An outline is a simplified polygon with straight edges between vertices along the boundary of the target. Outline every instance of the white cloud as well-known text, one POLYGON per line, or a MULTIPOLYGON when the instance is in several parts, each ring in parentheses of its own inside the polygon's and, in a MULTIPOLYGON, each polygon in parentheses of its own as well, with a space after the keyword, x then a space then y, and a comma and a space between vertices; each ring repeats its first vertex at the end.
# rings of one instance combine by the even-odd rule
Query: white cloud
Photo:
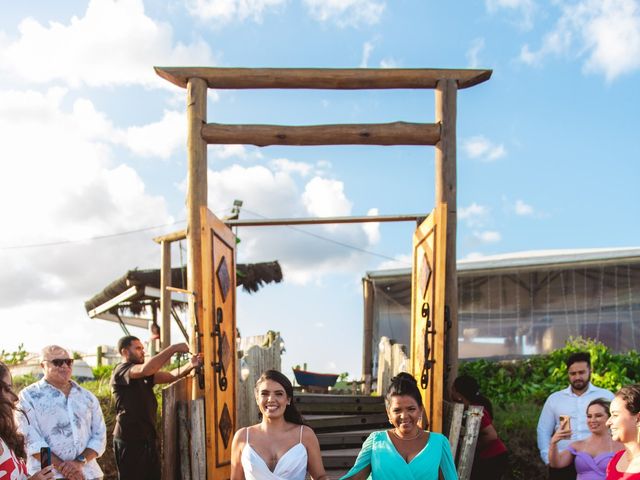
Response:
POLYGON ((344 183, 340 181, 318 177, 314 177, 305 187, 302 199, 308 213, 313 216, 323 217, 340 216, 345 216, 350 215, 352 204, 347 198, 344 192, 344 183))
MULTIPOLYGON (((367 235, 368 239, 368 244, 373 245, 377 244, 380 240, 380 222, 372 222, 370 223, 363 223, 362 226, 363 229, 367 235)), ((367 212, 367 216, 375 216, 379 215, 379 210, 376 208, 372 208, 367 212)))
POLYGON ((208 145, 208 149, 209 155, 213 158, 225 159, 236 158, 244 160, 258 160, 264 158, 258 147, 253 147, 237 144, 226 144, 224 145, 208 145))
POLYGON ((537 7, 534 0, 485 0, 486 9, 491 13, 495 13, 502 10, 505 10, 512 13, 517 17, 516 22, 519 27, 525 30, 530 30, 533 26, 534 15, 537 7))
POLYGON ((475 38, 472 42, 466 54, 468 64, 469 68, 477 68, 479 65, 479 53, 483 50, 485 46, 485 42, 483 38, 475 38))
MULTIPOLYGON (((301 284, 320 281, 327 273, 345 272, 361 274, 369 258, 364 252, 377 238, 375 231, 357 224, 340 225, 295 226, 239 228, 239 236, 241 240, 239 252, 242 261, 264 261, 278 259, 282 265, 286 281, 301 284)), ((214 211, 219 211, 227 206, 236 198, 243 200, 241 218, 257 217, 278 218, 321 216, 342 216, 351 214, 351 202, 346 196, 343 183, 337 180, 315 176, 308 181, 295 170, 280 170, 269 163, 269 167, 260 165, 247 167, 236 165, 214 172, 209 170, 209 207, 214 211)))
POLYGON ((466 154, 469 158, 476 159, 487 162, 491 162, 503 157, 506 155, 506 150, 503 144, 495 144, 485 137, 481 135, 478 135, 465 140, 462 146, 466 154))
POLYGON ((386 2, 379 0, 304 0, 312 17, 322 22, 335 22, 339 27, 354 26, 365 24, 371 25, 378 23, 386 7, 386 2))
POLYGON ((0 303, 3 307, 24 303, 57 299, 63 301, 92 294, 126 270, 137 266, 146 267, 157 263, 159 253, 152 243, 141 241, 140 235, 124 235, 101 241, 81 241, 88 238, 173 222, 163 198, 149 194, 142 180, 132 168, 117 162, 110 144, 113 131, 110 121, 86 100, 77 100, 70 108, 64 109, 65 90, 57 88, 43 93, 31 91, 0 91, 0 130, 4 134, 0 146, 0 156, 3 160, 3 174, 0 178, 0 204, 4 205, 3 222, 13 228, 5 231, 0 247, 0 282, 4 287, 0 293, 0 303), (64 241, 70 240, 76 243, 27 248, 5 248, 64 241))
POLYGON ((367 68, 370 56, 374 48, 374 46, 372 42, 365 42, 363 45, 362 59, 361 60, 360 67, 363 68, 367 68))
POLYGON ((500 241, 502 237, 500 233, 496 231, 492 231, 486 230, 488 231, 479 231, 473 233, 474 237, 483 243, 495 243, 500 241))
POLYGON ((188 0, 186 4, 190 14, 195 17, 204 20, 212 20, 221 24, 238 21, 252 20, 259 23, 262 22, 264 14, 270 10, 276 10, 285 4, 287 0, 188 0))
POLYGON ((392 57, 385 57, 385 58, 381 60, 380 65, 381 68, 398 68, 400 65, 400 63, 392 57))
POLYGON ((375 270, 385 270, 412 267, 412 259, 410 255, 404 254, 399 254, 401 255, 396 255, 394 260, 389 260, 381 262, 375 270))
POLYGON ((313 166, 309 164, 302 162, 297 162, 284 158, 280 158, 269 161, 269 165, 273 167, 275 170, 288 173, 296 173, 304 177, 308 176, 312 172, 313 166))
POLYGON ((5 46, 0 52, 0 71, 7 75, 35 83, 45 83, 59 81, 71 86, 141 85, 149 87, 175 88, 156 75, 152 67, 156 65, 213 65, 214 61, 209 47, 203 40, 195 40, 189 44, 174 42, 172 29, 170 25, 154 21, 145 14, 142 0, 91 0, 83 17, 74 17, 66 24, 55 22, 44 25, 29 17, 18 25, 19 39, 5 40, 5 46))
POLYGON ((466 260, 477 260, 485 257, 485 255, 479 252, 470 252, 463 258, 466 260))
POLYGON ((466 207, 459 207, 457 212, 457 216, 459 220, 464 220, 467 225, 474 227, 482 226, 486 220, 489 214, 489 208, 483 205, 478 204, 474 202, 466 207))
POLYGON ((607 81, 612 81, 621 75, 640 70, 640 3, 636 0, 583 0, 576 3, 561 5, 561 15, 554 28, 543 37, 542 44, 538 50, 531 50, 528 44, 521 47, 520 60, 528 64, 540 64, 547 55, 561 55, 583 59, 584 72, 591 72, 604 75, 607 81))
POLYGON ((516 214, 522 216, 530 216, 534 214, 534 208, 530 205, 527 204, 523 201, 519 199, 520 200, 517 200, 514 207, 515 211, 516 214))
POLYGON ((179 149, 186 150, 186 135, 187 125, 186 116, 184 113, 173 111, 165 111, 162 119, 156 122, 142 126, 136 126, 130 127, 123 131, 119 136, 124 144, 136 154, 145 157, 159 157, 165 159, 169 158, 171 154, 179 149))

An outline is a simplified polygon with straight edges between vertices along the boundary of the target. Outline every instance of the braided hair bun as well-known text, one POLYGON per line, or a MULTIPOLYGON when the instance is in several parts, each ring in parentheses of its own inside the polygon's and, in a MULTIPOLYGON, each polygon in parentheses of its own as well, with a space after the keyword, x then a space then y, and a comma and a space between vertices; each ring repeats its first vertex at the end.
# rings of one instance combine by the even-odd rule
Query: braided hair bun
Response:
POLYGON ((392 378, 386 394, 385 399, 388 404, 392 396, 401 395, 409 396, 414 399, 419 406, 423 409, 422 395, 417 385, 417 381, 413 376, 406 372, 402 372, 392 378))

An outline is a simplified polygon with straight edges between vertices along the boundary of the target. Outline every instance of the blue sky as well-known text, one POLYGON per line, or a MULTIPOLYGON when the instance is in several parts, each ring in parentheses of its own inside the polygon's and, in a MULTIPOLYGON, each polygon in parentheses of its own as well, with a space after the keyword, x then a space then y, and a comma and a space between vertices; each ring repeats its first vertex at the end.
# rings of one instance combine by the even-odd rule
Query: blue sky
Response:
MULTIPOLYGON (((160 251, 150 238, 185 226, 185 92, 155 76, 152 66, 491 68, 494 73, 490 81, 458 93, 458 259, 529 250, 638 246, 638 132, 640 49, 640 2, 636 0, 491 0, 471 2, 441 2, 418 0, 121 0, 0 2, 0 205, 3 233, 0 243, 0 319, 3 331, 0 348, 12 351, 20 342, 33 351, 52 341, 84 352, 101 343, 115 343, 121 332, 115 324, 87 319, 82 302, 129 269, 158 267, 160 251)), ((302 227, 312 233, 353 247, 347 248, 289 228, 240 229, 239 261, 281 260, 286 280, 254 295, 238 295, 238 324, 243 336, 279 329, 286 342, 285 368, 306 362, 311 370, 360 373, 362 323, 361 278, 366 270, 409 266, 411 224, 302 227)), ((433 209, 433 149, 429 147, 329 147, 299 148, 209 147, 209 197, 211 210, 224 216, 235 198, 245 201, 241 218, 416 213, 433 209)), ((209 91, 209 122, 299 124, 434 121, 433 91, 209 91)), ((176 247, 173 262, 181 260, 176 247)))

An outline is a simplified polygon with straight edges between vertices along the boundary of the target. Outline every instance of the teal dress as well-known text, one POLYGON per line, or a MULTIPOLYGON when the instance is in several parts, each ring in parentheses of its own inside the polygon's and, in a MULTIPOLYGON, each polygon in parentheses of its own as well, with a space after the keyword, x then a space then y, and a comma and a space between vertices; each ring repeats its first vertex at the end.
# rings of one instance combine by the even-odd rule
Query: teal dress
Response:
POLYGON ((438 471, 441 470, 445 480, 459 480, 452 456, 448 440, 444 435, 438 433, 430 432, 429 440, 423 449, 408 463, 398 452, 389 437, 387 431, 372 432, 364 443, 353 467, 341 480, 345 480, 354 475, 366 467, 371 466, 371 474, 368 478, 374 480, 438 480, 438 471))

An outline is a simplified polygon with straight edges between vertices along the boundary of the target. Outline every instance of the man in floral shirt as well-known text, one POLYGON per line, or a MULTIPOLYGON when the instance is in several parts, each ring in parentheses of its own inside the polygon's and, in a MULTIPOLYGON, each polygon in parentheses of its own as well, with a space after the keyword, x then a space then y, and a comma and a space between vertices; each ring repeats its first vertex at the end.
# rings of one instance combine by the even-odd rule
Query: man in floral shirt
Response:
POLYGON ((51 448, 52 462, 55 469, 56 478, 65 478, 69 480, 87 480, 104 478, 96 459, 104 453, 106 444, 106 428, 98 399, 90 392, 71 380, 73 359, 67 350, 57 345, 50 345, 42 350, 41 363, 44 373, 44 378, 22 390, 19 395, 19 407, 23 412, 17 414, 18 427, 25 437, 26 449, 28 457, 28 471, 31 475, 40 470, 40 449, 47 446, 51 448))

